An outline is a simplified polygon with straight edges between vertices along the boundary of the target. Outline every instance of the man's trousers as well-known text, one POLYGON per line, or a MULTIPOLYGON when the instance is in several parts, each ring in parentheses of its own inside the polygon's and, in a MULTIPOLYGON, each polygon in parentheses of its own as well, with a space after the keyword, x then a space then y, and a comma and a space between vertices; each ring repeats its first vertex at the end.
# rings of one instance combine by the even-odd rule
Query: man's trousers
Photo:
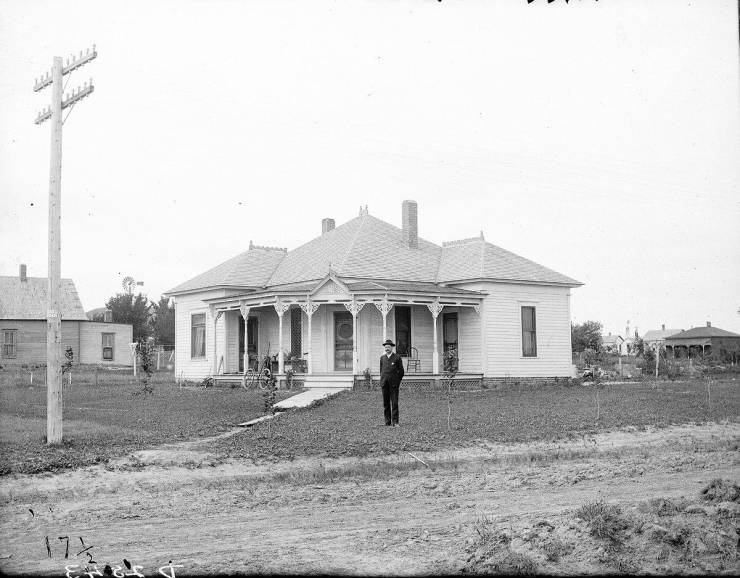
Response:
POLYGON ((382 385, 383 401, 386 426, 399 423, 399 410, 398 408, 399 392, 400 385, 391 385, 386 383, 382 385))

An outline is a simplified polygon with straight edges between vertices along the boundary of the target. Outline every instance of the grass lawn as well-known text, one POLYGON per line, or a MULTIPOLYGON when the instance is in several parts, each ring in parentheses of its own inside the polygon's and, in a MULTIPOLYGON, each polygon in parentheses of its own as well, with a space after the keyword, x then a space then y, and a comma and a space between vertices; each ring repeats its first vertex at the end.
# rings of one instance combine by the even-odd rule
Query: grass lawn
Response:
POLYGON ((215 441, 208 449, 233 457, 284 459, 308 455, 332 457, 376 455, 404 451, 429 451, 449 447, 470 445, 481 439, 496 442, 519 442, 560 439, 631 426, 640 427, 712 421, 740 421, 740 383, 732 380, 712 380, 709 391, 706 379, 687 382, 659 382, 601 386, 598 391, 594 387, 574 386, 549 386, 513 388, 472 392, 452 392, 451 429, 447 426, 447 396, 442 392, 400 390, 400 429, 384 426, 381 394, 378 390, 345 392, 309 410, 300 410, 256 426, 238 435, 215 441))
POLYGON ((15 472, 31 473, 59 468, 77 467, 99 462, 137 450, 166 443, 214 435, 228 427, 263 414, 263 392, 227 388, 177 387, 171 373, 154 374, 154 392, 150 394, 141 393, 141 388, 132 377, 121 372, 102 372, 96 380, 94 373, 77 370, 72 386, 64 385, 63 433, 65 442, 59 448, 45 445, 46 427, 46 389, 44 385, 31 387, 27 378, 12 380, 8 372, 0 382, 0 474, 15 472))

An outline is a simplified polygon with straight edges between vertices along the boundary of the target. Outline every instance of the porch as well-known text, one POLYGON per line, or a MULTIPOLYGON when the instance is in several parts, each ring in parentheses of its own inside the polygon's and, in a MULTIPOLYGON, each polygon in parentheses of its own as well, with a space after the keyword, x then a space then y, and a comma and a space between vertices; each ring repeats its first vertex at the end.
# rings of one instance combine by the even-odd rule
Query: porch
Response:
MULTIPOLYGON (((374 374, 369 381, 364 375, 349 375, 338 373, 299 373, 292 376, 290 385, 291 389, 308 388, 326 388, 339 390, 350 389, 360 389, 371 390, 380 388, 379 374, 374 374)), ((443 389, 447 387, 446 379, 440 373, 422 372, 414 372, 406 374, 402 382, 402 389, 443 389)), ((483 380, 483 373, 457 373, 452 379, 452 390, 458 390, 481 389, 483 380)), ((239 373, 226 373, 213 376, 216 386, 241 385, 244 376, 239 373)), ((287 378, 284 374, 278 381, 278 387, 282 389, 288 387, 287 378)))
POLYGON ((283 291, 208 300, 215 339, 211 343, 212 376, 217 380, 233 379, 244 374, 245 368, 255 368, 266 355, 271 357, 271 369, 283 386, 288 376, 307 387, 353 387, 357 377, 367 372, 377 375, 383 341, 388 337, 397 343, 396 349, 403 359, 407 379, 436 380, 441 374, 443 352, 453 349, 458 353, 460 374, 482 377, 482 325, 480 309, 484 295, 477 292, 433 286, 434 291, 391 290, 379 283, 345 283, 332 276, 305 293, 283 291))

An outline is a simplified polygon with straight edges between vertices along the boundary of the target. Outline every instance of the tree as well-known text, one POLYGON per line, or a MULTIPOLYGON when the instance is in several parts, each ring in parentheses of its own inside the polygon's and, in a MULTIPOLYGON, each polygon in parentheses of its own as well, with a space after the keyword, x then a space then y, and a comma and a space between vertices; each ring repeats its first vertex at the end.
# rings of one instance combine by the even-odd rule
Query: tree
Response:
POLYGON ((591 349, 597 352, 601 351, 603 346, 602 339, 602 323, 595 321, 587 321, 582 324, 571 324, 571 335, 572 351, 577 352, 581 352, 587 349, 591 349))
POLYGON ((106 307, 111 310, 114 323, 120 323, 131 324, 133 327, 133 337, 134 341, 139 342, 144 341, 150 334, 149 320, 151 305, 144 294, 140 293, 135 295, 120 293, 115 296, 110 298, 106 304, 106 307))
POLYGON ((636 356, 643 356, 645 351, 645 346, 644 342, 642 338, 638 336, 636 331, 632 346, 632 353, 636 356))
POLYGON ((152 334, 158 344, 171 345, 175 344, 175 309, 169 306, 169 299, 166 297, 161 297, 158 303, 152 303, 152 307, 150 321, 150 326, 152 334))

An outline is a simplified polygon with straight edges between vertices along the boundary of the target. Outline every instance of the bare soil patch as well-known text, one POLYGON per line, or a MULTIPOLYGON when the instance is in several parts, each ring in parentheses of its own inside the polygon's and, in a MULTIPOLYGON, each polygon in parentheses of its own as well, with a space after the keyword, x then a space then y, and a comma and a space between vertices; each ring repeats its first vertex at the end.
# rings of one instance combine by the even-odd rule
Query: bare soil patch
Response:
POLYGON ((425 574, 524 569, 550 573, 654 572, 734 573, 738 571, 737 511, 719 490, 738 482, 740 426, 727 423, 598 434, 569 440, 504 444, 490 443, 440 451, 413 453, 430 467, 401 451, 391 456, 323 458, 307 456, 288 462, 217 459, 206 444, 177 444, 164 453, 141 452, 103 464, 55 474, 9 475, 0 479, 3 545, 0 549, 0 570, 7 573, 64 575, 64 563, 85 563, 87 554, 77 555, 81 536, 100 567, 122 565, 124 557, 149 577, 170 561, 182 565, 177 574, 270 573, 425 574), (594 502, 617 507, 617 520, 628 519, 629 526, 617 526, 615 543, 608 531, 597 536, 579 511, 594 502), (71 536, 75 542, 66 561, 61 536, 71 536), (704 499, 712 482, 717 501, 704 499), (50 538, 52 556, 48 556, 44 537, 50 538))

